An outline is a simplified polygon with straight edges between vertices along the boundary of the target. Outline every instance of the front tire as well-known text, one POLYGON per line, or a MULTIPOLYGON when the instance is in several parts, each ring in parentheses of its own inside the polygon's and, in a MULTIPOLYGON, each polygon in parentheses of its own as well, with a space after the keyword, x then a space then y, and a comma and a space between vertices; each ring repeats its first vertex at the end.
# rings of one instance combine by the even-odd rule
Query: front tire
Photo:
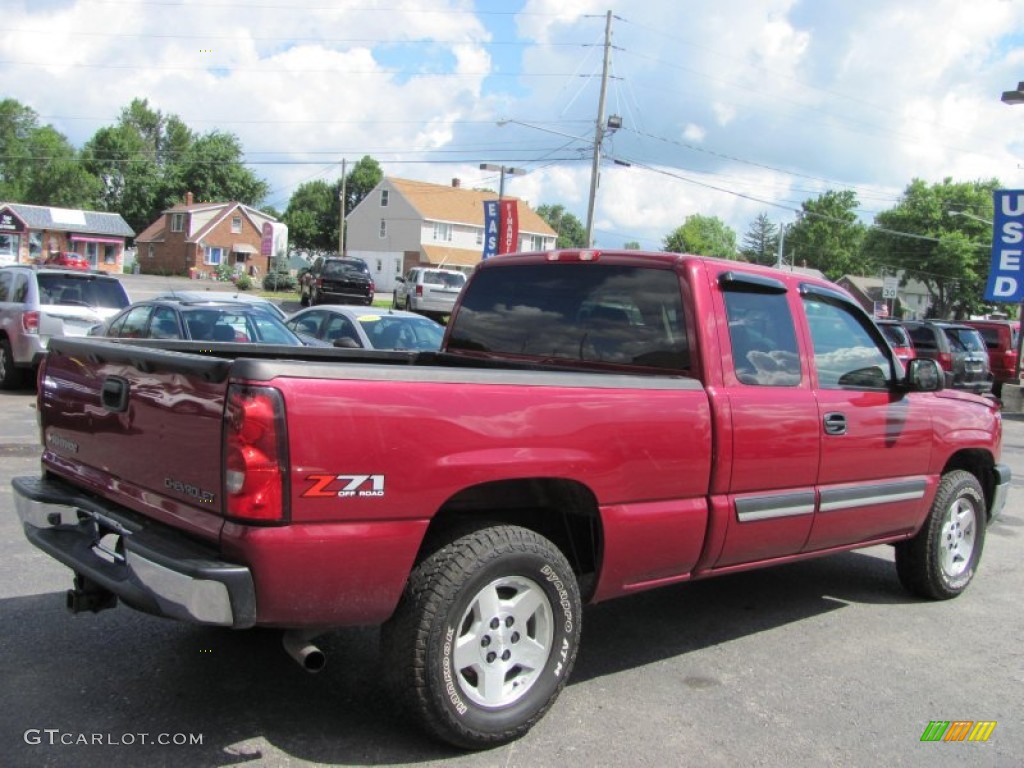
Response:
POLYGON ((905 588, 916 595, 935 600, 950 599, 962 593, 973 578, 982 553, 987 521, 986 503, 981 485, 975 476, 965 470, 955 470, 942 477, 929 515, 924 525, 914 538, 896 545, 895 558, 898 577, 905 588))
POLYGON ((428 734, 468 750, 494 747, 521 737, 544 715, 564 687, 575 661, 580 633, 581 601, 575 576, 561 552, 551 542, 532 531, 511 525, 480 529, 452 540, 417 565, 413 572, 394 616, 382 629, 382 649, 392 693, 428 734))

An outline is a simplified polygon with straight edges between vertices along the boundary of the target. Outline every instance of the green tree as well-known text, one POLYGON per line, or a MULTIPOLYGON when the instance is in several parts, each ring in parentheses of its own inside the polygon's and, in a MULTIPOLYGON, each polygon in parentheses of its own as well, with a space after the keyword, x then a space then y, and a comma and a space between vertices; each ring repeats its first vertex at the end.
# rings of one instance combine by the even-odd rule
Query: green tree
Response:
POLYGON ((35 111, 14 99, 7 98, 0 102, 0 199, 7 200, 22 201, 33 171, 32 154, 30 143, 32 136, 38 128, 38 117, 35 111))
POLYGON ((641 245, 639 241, 632 240, 624 243, 623 248, 625 250, 641 250, 641 245))
POLYGON ((576 216, 566 211, 563 205, 545 205, 538 206, 536 213, 557 232, 556 247, 561 249, 578 248, 587 248, 587 242, 585 227, 576 216))
POLYGON ((876 215, 874 228, 869 231, 863 246, 880 265, 900 271, 903 281, 913 278, 927 285, 932 301, 929 316, 941 318, 963 317, 984 311, 983 292, 989 269, 993 212, 993 191, 1001 186, 997 179, 956 182, 948 178, 931 185, 917 178, 908 185, 896 206, 876 215), (955 212, 967 212, 976 218, 951 214, 955 212))
POLYGON ((874 268, 861 247, 867 227, 859 221, 856 211, 859 205, 855 192, 849 190, 837 191, 829 190, 815 199, 805 201, 798 221, 786 229, 783 259, 786 263, 818 269, 831 279, 836 280, 847 274, 861 275, 870 273, 874 268))
POLYGON ((340 214, 338 202, 337 186, 322 180, 315 180, 300 185, 291 196, 283 218, 289 229, 289 241, 293 247, 316 251, 332 251, 337 249, 338 241, 338 229, 340 214))
POLYGON ((771 221, 766 213, 761 212, 751 224, 743 239, 743 245, 740 250, 742 256, 752 263, 764 265, 774 265, 777 259, 779 227, 771 221))
POLYGON ((103 210, 120 214, 136 232, 141 232, 158 214, 156 201, 161 178, 159 166, 148 151, 143 137, 131 125, 120 125, 102 128, 85 144, 82 154, 83 166, 98 179, 99 188, 98 203, 103 210))
POLYGON ((63 135, 50 126, 44 126, 34 131, 29 143, 31 154, 33 159, 32 168, 21 202, 70 208, 91 208, 99 192, 99 183, 83 166, 74 148, 63 135))
MULTIPOLYGON (((383 178, 383 172, 378 162, 369 156, 363 156, 346 175, 346 213, 351 212, 380 182, 383 178)), ((340 189, 340 184, 335 187, 335 200, 339 199, 340 189)))
POLYGON ((180 200, 191 190, 196 200, 236 201, 252 206, 258 206, 264 199, 270 187, 242 163, 243 150, 237 137, 229 133, 215 130, 195 138, 187 148, 167 164, 163 180, 163 196, 164 205, 180 200))
POLYGON ((736 233, 718 217, 693 214, 688 216, 683 224, 667 236, 664 241, 664 251, 686 253, 732 259, 736 258, 736 233))
POLYGON ((5 99, 0 104, 0 199, 11 200, 23 203, 64 207, 90 207, 99 190, 95 180, 83 167, 77 152, 65 137, 51 126, 40 126, 36 111, 13 99, 5 99))

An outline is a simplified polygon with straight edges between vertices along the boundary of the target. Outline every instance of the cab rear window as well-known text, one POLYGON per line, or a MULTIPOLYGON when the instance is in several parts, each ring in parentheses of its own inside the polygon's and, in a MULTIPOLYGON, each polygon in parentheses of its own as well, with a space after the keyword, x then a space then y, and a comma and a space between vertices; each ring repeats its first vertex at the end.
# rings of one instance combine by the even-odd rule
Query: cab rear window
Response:
POLYGON ((500 269, 481 270, 474 278, 450 332, 447 349, 543 359, 554 362, 608 363, 613 365, 685 371, 689 368, 689 350, 678 278, 671 270, 615 265, 564 263, 556 264, 507 266, 500 269))

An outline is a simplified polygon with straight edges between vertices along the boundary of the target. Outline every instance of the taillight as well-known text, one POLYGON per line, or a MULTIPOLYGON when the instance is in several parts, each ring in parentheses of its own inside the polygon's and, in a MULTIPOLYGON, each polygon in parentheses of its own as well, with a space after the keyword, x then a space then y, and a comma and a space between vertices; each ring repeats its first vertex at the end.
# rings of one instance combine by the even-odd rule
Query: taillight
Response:
POLYGON ((369 285, 369 291, 371 294, 375 292, 375 284, 373 280, 370 280, 369 285))
POLYGON ((418 297, 421 297, 423 294, 423 286, 421 285, 417 285, 416 288, 415 292, 418 297))
POLYGON ((22 313, 22 326, 25 333, 37 335, 39 331, 40 312, 36 311, 26 311, 22 313))
POLYGON ((1003 355, 1003 368, 1006 370, 1016 370, 1017 352, 1013 350, 1006 350, 1003 355))
POLYGON ((323 278, 319 277, 317 277, 314 281, 315 286, 318 288, 322 288, 323 284, 323 278))
POLYGON ((227 516, 246 520, 278 522, 288 520, 287 447, 283 400, 280 392, 274 388, 231 385, 228 390, 224 421, 224 486, 225 512, 227 516))
POLYGON ((940 365, 945 371, 952 372, 953 368, 952 361, 952 353, 944 353, 940 352, 938 355, 938 361, 940 365))

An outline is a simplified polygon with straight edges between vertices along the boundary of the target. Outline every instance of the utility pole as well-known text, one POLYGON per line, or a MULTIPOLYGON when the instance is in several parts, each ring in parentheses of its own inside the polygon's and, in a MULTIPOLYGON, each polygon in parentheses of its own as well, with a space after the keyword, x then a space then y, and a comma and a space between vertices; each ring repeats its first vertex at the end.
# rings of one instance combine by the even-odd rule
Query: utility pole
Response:
POLYGON ((339 223, 339 231, 338 252, 340 256, 345 256, 345 231, 346 209, 347 182, 346 177, 346 159, 343 157, 341 172, 341 184, 339 194, 339 206, 340 210, 339 223))
POLYGON ((599 181, 599 168, 601 156, 601 148, 604 136, 605 124, 605 103, 610 64, 612 11, 608 10, 606 14, 606 21, 604 51, 603 69, 593 149, 590 189, 588 204, 586 231, 587 247, 591 247, 593 243, 593 235, 594 213, 597 189, 599 181))

